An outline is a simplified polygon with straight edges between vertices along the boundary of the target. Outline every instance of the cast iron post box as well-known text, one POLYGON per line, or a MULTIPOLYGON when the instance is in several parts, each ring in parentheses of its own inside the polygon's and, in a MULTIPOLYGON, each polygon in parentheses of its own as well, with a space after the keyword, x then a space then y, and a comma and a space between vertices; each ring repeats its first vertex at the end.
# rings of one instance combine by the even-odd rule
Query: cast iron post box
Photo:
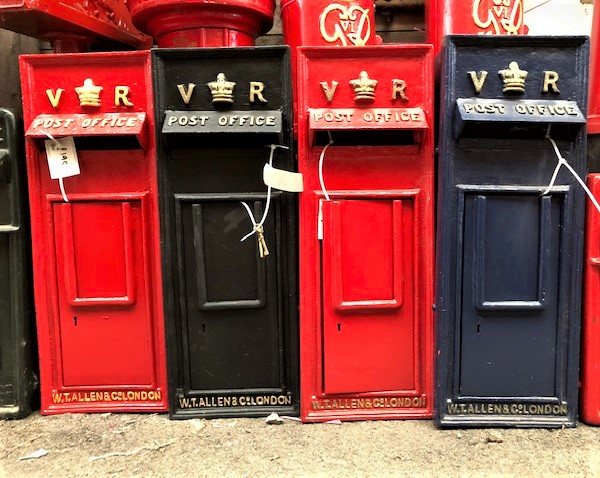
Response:
POLYGON ((275 7, 275 0, 129 0, 128 4, 135 24, 143 31, 151 34, 159 46, 164 48, 253 46, 256 37, 269 31, 272 26, 275 7))
POLYGON ((33 249, 34 282, 41 375, 42 413, 117 411, 162 411, 167 409, 166 382, 160 263, 156 159, 152 82, 149 51, 122 53, 42 55, 21 56, 20 61, 22 78, 33 249), (77 162, 73 154, 74 147, 77 155, 80 174, 71 176, 77 162), (52 170, 65 177, 61 180, 51 179, 52 170))
POLYGON ((436 421, 443 426, 574 426, 577 415, 579 341, 584 210, 584 192, 572 174, 562 167, 555 182, 551 180, 560 154, 580 176, 584 174, 586 153, 585 113, 586 109, 588 41, 585 37, 520 37, 452 36, 447 39, 443 70, 439 153, 437 281, 437 380, 436 421))
POLYGON ((37 381, 34 370, 33 313, 31 305, 30 267, 27 207, 25 199, 26 193, 25 167, 17 133, 15 117, 12 112, 0 108, 0 312, 0 324, 2 332, 0 336, 0 418, 20 418, 30 414, 32 403, 32 396, 37 381))
POLYGON ((528 30, 524 23, 524 7, 523 0, 431 0, 426 3, 426 27, 427 41, 433 44, 436 56, 442 47, 445 35, 458 34, 505 35, 525 34, 528 30))
POLYGON ((137 48, 148 48, 151 44, 151 39, 134 28, 125 0, 69 0, 51 1, 29 0, 5 0, 0 3, 0 25, 4 28, 23 34, 50 41, 56 53, 86 51, 91 45, 96 46, 100 43, 106 48, 128 45, 137 48))
POLYGON ((305 188, 300 197, 300 258, 301 417, 303 421, 415 418, 431 416, 433 347, 432 324, 434 235, 433 230, 433 55, 429 44, 353 48, 304 47, 299 49, 298 74, 299 129, 298 134, 299 167, 304 176, 305 188))
POLYGON ((294 154, 291 149, 291 88, 289 74, 289 50, 285 47, 153 50, 159 144, 159 173, 166 322, 167 326, 170 412, 173 418, 233 416, 257 416, 272 412, 297 413, 297 391, 296 214, 293 194, 268 190, 263 181, 263 167, 268 164, 273 144, 273 167, 292 171, 294 154), (240 241, 253 230, 254 235, 240 241))
MULTIPOLYGON (((599 212, 589 203, 586 221, 586 241, 584 279, 584 305, 582 322, 581 398, 580 402, 581 408, 580 416, 582 420, 589 424, 600 425, 600 326, 596 317, 600 311, 600 304, 598 300, 600 293, 600 229, 599 212)), ((590 50, 590 60, 588 120, 587 130, 588 134, 588 186, 596 198, 600 197, 600 82, 598 77, 600 73, 600 8, 596 8, 594 12, 590 50)))

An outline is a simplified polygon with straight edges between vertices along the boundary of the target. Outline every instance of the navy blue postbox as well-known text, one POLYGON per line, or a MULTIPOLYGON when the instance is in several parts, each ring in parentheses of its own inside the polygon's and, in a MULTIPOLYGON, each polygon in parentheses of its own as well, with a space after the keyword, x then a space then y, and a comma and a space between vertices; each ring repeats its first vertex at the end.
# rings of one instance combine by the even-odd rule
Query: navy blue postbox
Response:
POLYGON ((33 340, 33 310, 31 304, 30 265, 30 245, 27 225, 29 221, 27 213, 25 168, 24 159, 18 138, 15 116, 10 110, 0 109, 0 331, 0 418, 22 418, 31 412, 32 400, 37 381, 34 365, 35 344, 33 340))
POLYGON ((437 376, 436 423, 442 426, 517 426, 548 427, 575 426, 577 414, 579 342, 585 192, 564 166, 548 191, 560 155, 584 178, 586 157, 586 114, 588 39, 584 37, 518 37, 452 36, 447 38, 441 82, 442 88, 439 157, 439 184, 437 254, 437 376))

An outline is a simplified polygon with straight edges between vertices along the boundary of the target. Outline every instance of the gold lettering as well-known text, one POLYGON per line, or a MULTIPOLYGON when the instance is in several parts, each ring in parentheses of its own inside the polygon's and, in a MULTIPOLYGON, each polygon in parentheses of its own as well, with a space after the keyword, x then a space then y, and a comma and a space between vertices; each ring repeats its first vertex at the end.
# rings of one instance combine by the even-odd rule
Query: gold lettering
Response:
POLYGON ((398 94, 403 101, 408 101, 408 97, 406 95, 405 91, 407 86, 405 81, 400 79, 392 79, 392 100, 398 100, 398 94))
POLYGON ((48 89, 46 91, 47 96, 53 108, 58 108, 59 105, 62 97, 62 93, 64 92, 64 89, 60 88, 56 90, 48 89))
POLYGON ((339 84, 340 83, 334 80, 335 81, 332 81, 331 86, 329 86, 329 83, 324 81, 319 83, 321 86, 327 100, 330 104, 333 101, 335 93, 339 84))
POLYGON ((474 87, 476 93, 479 94, 481 91, 488 75, 488 72, 484 70, 478 73, 474 71, 469 71, 468 73, 470 77, 474 87))
POLYGON ((179 91, 183 101, 187 105, 190 103, 193 92, 196 86, 197 85, 193 83, 189 83, 186 90, 183 84, 181 84, 177 85, 179 91))
POLYGON ((544 71, 543 93, 548 93, 550 87, 554 93, 560 93, 557 84, 559 77, 558 73, 554 71, 544 71))
POLYGON ((251 81, 250 84, 250 97, 249 95, 250 102, 256 102, 256 98, 263 103, 268 103, 268 102, 263 95, 263 92, 265 88, 265 84, 261 82, 251 81))
POLYGON ((121 105, 130 107, 135 105, 129 100, 128 96, 130 92, 130 88, 126 86, 115 86, 115 100, 114 102, 117 107, 121 105))

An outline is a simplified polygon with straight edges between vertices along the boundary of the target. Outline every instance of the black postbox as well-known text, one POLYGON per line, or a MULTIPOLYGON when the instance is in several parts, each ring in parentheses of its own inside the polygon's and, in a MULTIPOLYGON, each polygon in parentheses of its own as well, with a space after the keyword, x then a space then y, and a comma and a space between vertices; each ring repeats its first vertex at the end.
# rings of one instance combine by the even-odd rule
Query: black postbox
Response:
POLYGON ((269 191, 263 180, 263 167, 270 162, 275 169, 291 171, 293 167, 289 54, 287 47, 249 47, 209 49, 155 49, 153 55, 158 133, 164 281, 168 360, 170 412, 172 418, 264 415, 272 412, 297 413, 297 314, 296 219, 294 194, 273 189, 269 191), (255 234, 242 241, 251 231, 255 234))
POLYGON ((586 111, 588 40, 584 37, 512 37, 452 36, 447 38, 441 82, 442 86, 439 167, 437 287, 437 381, 436 422, 443 426, 511 426, 554 427, 575 425, 577 414, 579 341, 584 210, 584 192, 572 174, 562 167, 551 189, 547 191, 560 154, 583 178, 586 158, 585 115, 586 111))
POLYGON ((29 242, 26 194, 25 165, 18 138, 15 117, 13 113, 5 109, 0 109, 0 330, 0 418, 20 418, 30 413, 32 404, 33 392, 37 383, 33 356, 35 348, 33 341, 33 311, 31 300, 29 242))

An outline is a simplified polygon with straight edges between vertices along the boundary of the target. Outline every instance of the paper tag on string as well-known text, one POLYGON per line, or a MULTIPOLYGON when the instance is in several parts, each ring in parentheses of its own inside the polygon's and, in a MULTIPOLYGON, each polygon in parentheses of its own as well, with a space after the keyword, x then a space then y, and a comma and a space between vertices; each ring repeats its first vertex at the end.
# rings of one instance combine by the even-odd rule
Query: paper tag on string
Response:
POLYGON ((80 174, 80 170, 75 143, 73 137, 67 137, 63 138, 45 140, 45 145, 48 163, 51 179, 57 179, 75 176, 80 174))
POLYGON ((270 164, 265 164, 263 171, 263 180, 266 185, 282 191, 293 192, 300 193, 298 192, 303 192, 303 177, 302 173, 296 173, 283 170, 272 167, 270 164))

